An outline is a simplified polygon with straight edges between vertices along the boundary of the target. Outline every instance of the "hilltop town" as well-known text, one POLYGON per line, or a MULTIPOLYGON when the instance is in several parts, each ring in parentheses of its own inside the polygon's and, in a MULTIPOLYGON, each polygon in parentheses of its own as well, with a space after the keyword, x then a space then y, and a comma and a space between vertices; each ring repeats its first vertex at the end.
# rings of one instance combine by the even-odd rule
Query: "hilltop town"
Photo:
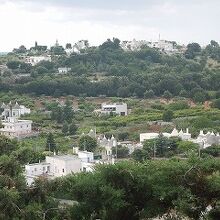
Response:
MULTIPOLYGON (((179 46, 175 41, 161 40, 154 42, 143 40, 121 41, 115 38, 95 47, 89 45, 89 41, 83 40, 61 46, 58 41, 51 48, 37 43, 29 49, 22 45, 7 54, 0 56, 0 105, 1 109, 0 148, 0 174, 9 182, 0 184, 6 185, 9 189, 19 187, 18 193, 25 191, 26 198, 21 197, 12 203, 17 205, 27 216, 34 215, 41 205, 43 210, 57 209, 61 219, 68 219, 68 215, 75 216, 74 219, 93 219, 107 215, 112 217, 102 219, 130 219, 138 219, 144 213, 145 199, 149 197, 151 206, 156 205, 165 219, 172 209, 174 217, 179 212, 172 203, 181 200, 187 203, 192 202, 197 208, 196 211, 189 208, 191 214, 180 207, 182 219, 194 216, 200 216, 209 209, 215 210, 217 196, 209 197, 208 193, 219 193, 218 185, 220 148, 220 45, 213 40, 203 48, 197 42, 179 46), (37 204, 33 212, 26 207, 30 204, 37 204), (201 192, 195 191, 199 186, 204 187, 201 192), (71 208, 76 209, 76 213, 72 214, 71 208), (194 195, 198 201, 190 200, 194 195), (124 209, 130 208, 130 215, 124 209), (182 199, 181 191, 186 196, 182 199), (97 197, 97 204, 92 204, 97 197), (21 206, 17 203, 22 199, 21 206), (216 185, 210 186, 213 181, 216 185), (22 175, 22 180, 17 180, 22 175), (203 207, 197 207, 202 203, 203 207)), ((148 218, 161 216, 159 211, 152 209, 148 218)), ((51 212, 54 219, 57 213, 51 212)), ((18 216, 23 215, 18 211, 18 216)))

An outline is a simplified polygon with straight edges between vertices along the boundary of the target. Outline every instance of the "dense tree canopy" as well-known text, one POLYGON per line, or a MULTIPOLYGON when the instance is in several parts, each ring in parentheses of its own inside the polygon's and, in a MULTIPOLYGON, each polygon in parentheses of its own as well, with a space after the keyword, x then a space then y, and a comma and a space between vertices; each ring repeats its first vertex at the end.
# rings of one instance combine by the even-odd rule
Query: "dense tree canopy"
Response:
POLYGON ((4 84, 4 79, 0 90, 14 90, 20 93, 33 93, 37 95, 43 94, 57 96, 63 95, 88 96, 97 96, 101 95, 127 97, 133 96, 150 98, 154 96, 163 96, 167 98, 174 96, 182 96, 191 98, 199 102, 209 99, 207 91, 217 91, 220 87, 220 72, 218 66, 214 63, 219 61, 220 54, 218 42, 213 41, 203 50, 198 43, 188 44, 185 56, 177 54, 167 55, 153 48, 143 47, 140 51, 126 52, 119 47, 120 40, 116 38, 112 40, 109 39, 98 47, 91 47, 81 54, 72 54, 71 56, 61 55, 53 57, 52 62, 44 61, 33 67, 23 67, 22 61, 12 60, 8 61, 8 67, 16 74, 22 72, 31 72, 31 76, 24 84, 18 82, 11 84, 4 84), (54 74, 60 66, 70 67, 71 71, 68 75, 61 77, 54 74), (99 78, 100 73, 102 77, 99 78))

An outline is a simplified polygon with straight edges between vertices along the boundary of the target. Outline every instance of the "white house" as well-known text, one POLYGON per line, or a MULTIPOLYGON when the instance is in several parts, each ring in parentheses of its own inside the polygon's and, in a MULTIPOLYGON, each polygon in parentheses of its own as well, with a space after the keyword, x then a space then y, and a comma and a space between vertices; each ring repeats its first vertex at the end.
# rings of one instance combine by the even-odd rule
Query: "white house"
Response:
POLYGON ((110 104, 102 103, 101 108, 101 113, 104 114, 108 114, 112 113, 122 116, 127 116, 128 114, 127 104, 125 103, 116 103, 110 104))
MULTIPOLYGON (((190 134, 188 129, 186 129, 186 132, 183 132, 182 128, 179 133, 175 127, 171 133, 162 133, 163 136, 168 138, 173 137, 179 137, 183 140, 191 140, 191 134, 190 134)), ((148 140, 158 138, 159 134, 160 133, 141 133, 140 136, 140 142, 142 143, 146 140, 148 140)))
POLYGON ((192 140, 192 142, 196 143, 200 145, 200 147, 205 148, 212 146, 214 144, 219 145, 220 143, 220 137, 219 133, 215 134, 213 133, 215 132, 207 132, 206 134, 201 130, 197 138, 192 140))
POLYGON ((121 48, 126 51, 137 51, 141 49, 143 45, 144 47, 145 45, 147 46, 151 43, 145 40, 138 40, 134 39, 131 41, 122 41, 120 44, 121 48))
POLYGON ((40 176, 46 176, 48 177, 50 173, 50 164, 46 162, 41 162, 43 163, 38 162, 40 163, 37 163, 25 165, 25 174, 26 180, 28 185, 31 185, 34 181, 34 179, 38 178, 40 176))
POLYGON ((73 47, 73 51, 76 53, 80 53, 80 51, 88 48, 89 46, 89 44, 87 40, 81 40, 76 43, 75 44, 73 47))
POLYGON ((29 164, 25 165, 25 174, 28 185, 30 185, 35 181, 33 180, 41 176, 44 176, 51 179, 58 177, 61 177, 72 173, 76 173, 84 171, 92 171, 92 167, 94 166, 94 157, 92 152, 83 151, 79 151, 78 156, 76 155, 60 155, 46 156, 46 158, 45 162, 41 162, 32 164, 29 164))
POLYGON ((16 101, 15 105, 12 105, 11 101, 7 106, 4 102, 1 106, 2 111, 3 109, 2 115, 4 119, 8 117, 9 117, 11 110, 12 112, 12 116, 15 117, 19 118, 23 115, 28 114, 32 113, 31 112, 30 108, 27 108, 23 105, 19 105, 16 101))
POLYGON ((67 74, 70 70, 71 72, 71 68, 65 67, 61 67, 59 68, 58 69, 58 73, 61 74, 67 74))
POLYGON ((2 120, 2 122, 3 128, 0 128, 0 131, 1 135, 4 135, 10 138, 17 138, 19 139, 32 136, 33 135, 32 130, 32 121, 30 120, 19 120, 15 117, 9 117, 4 120, 2 120))
MULTIPOLYGON (((219 145, 220 143, 220 137, 219 133, 210 132, 204 133, 203 130, 201 130, 197 138, 193 139, 190 134, 188 129, 187 128, 185 133, 182 129, 179 132, 175 127, 171 133, 162 133, 164 136, 169 138, 172 137, 179 137, 181 140, 186 141, 190 141, 194 143, 199 144, 201 148, 206 148, 211 146, 214 144, 219 145)), ((159 136, 159 133, 143 133, 141 134, 140 135, 140 143, 142 143, 146 140, 148 140, 156 138, 159 136)))
POLYGON ((108 159, 110 159, 112 156, 112 147, 116 147, 117 146, 117 142, 116 138, 112 135, 112 137, 108 139, 107 139, 105 135, 102 137, 98 137, 98 141, 97 139, 98 145, 102 148, 103 148, 102 154, 103 158, 108 159))
POLYGON ((33 66, 37 65, 39 62, 43 61, 47 61, 51 62, 51 57, 49 56, 28 56, 27 58, 26 56, 25 62, 31 64, 33 66))
POLYGON ((51 174, 55 177, 59 177, 64 176, 68 174, 80 172, 81 170, 81 159, 74 155, 66 155, 58 156, 60 155, 55 155, 53 156, 47 156, 46 159, 46 163, 49 163, 50 165, 50 170, 51 174))

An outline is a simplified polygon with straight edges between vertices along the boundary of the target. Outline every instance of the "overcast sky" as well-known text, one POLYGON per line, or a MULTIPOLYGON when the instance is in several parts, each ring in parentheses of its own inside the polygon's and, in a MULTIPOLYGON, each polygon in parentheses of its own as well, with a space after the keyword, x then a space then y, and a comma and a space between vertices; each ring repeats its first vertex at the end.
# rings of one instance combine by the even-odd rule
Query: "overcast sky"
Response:
POLYGON ((10 51, 14 48, 23 44, 28 48, 33 45, 35 41, 42 45, 53 45, 57 38, 62 45, 68 42, 73 43, 81 39, 88 39, 91 45, 98 45, 108 38, 117 37, 122 40, 142 39, 151 40, 158 40, 160 33, 161 39, 174 40, 181 44, 186 44, 190 42, 197 42, 203 45, 208 43, 211 39, 220 42, 220 15, 220 0, 0 0, 0 25, 1 29, 0 36, 0 51, 10 51))

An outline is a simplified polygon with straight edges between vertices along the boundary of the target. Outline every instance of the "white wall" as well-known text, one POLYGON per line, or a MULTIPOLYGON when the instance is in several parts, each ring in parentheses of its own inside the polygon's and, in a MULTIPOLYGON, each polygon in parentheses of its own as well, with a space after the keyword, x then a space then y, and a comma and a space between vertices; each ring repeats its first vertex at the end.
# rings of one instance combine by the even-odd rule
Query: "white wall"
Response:
POLYGON ((73 156, 72 155, 72 159, 62 159, 62 155, 60 158, 59 156, 51 157, 47 156, 46 158, 46 162, 51 164, 51 172, 55 177, 59 177, 64 176, 73 172, 74 173, 80 172, 81 170, 81 161, 80 159, 73 156))

